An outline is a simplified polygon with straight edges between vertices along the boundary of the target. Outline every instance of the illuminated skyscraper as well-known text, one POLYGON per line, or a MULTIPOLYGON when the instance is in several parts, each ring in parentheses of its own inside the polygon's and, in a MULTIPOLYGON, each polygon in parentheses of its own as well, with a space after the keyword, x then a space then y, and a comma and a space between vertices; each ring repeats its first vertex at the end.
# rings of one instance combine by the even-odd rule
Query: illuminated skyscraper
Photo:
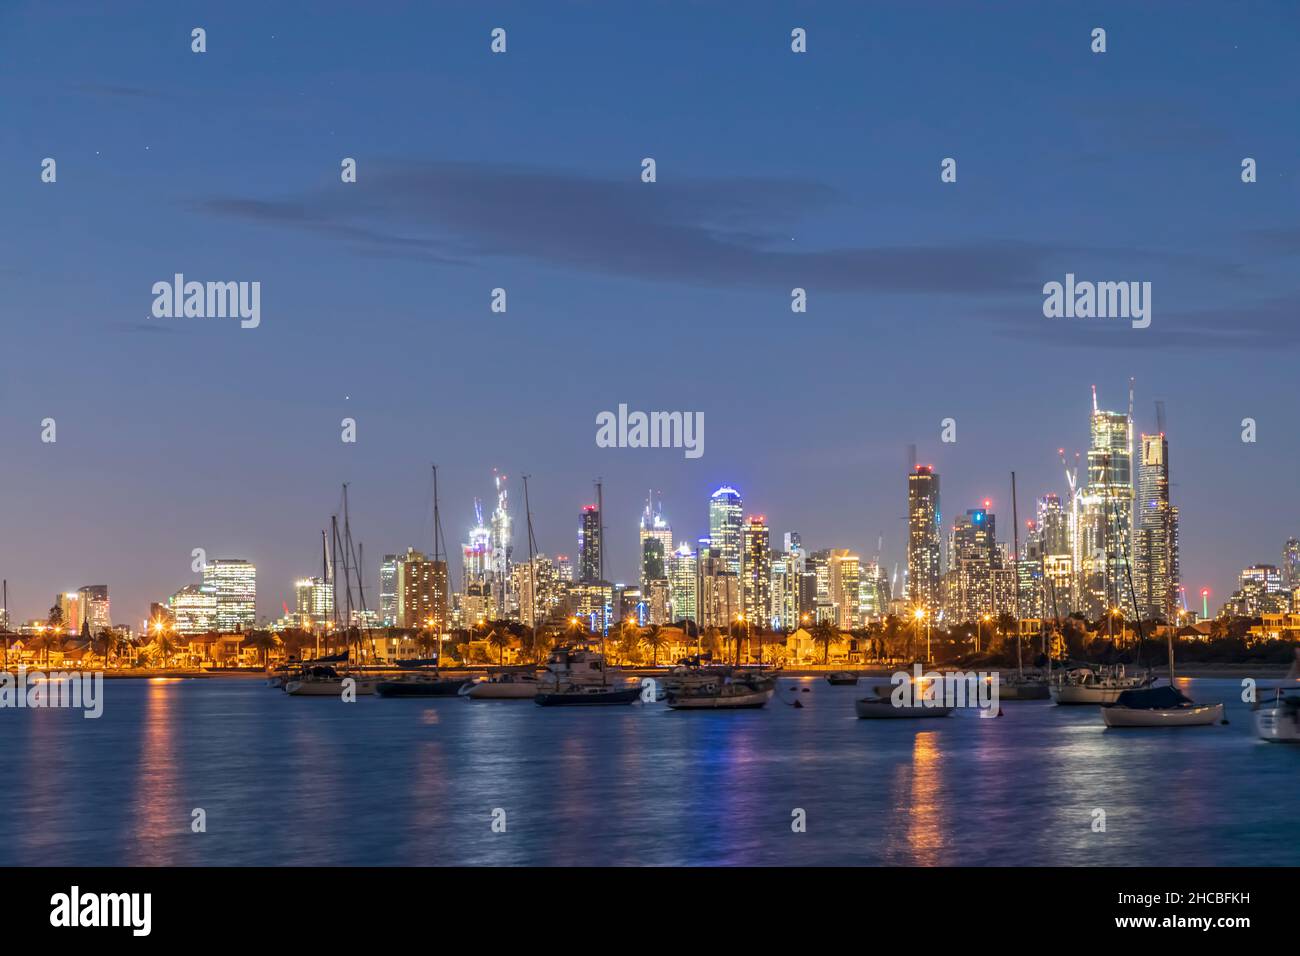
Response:
POLYGON ((1292 537, 1287 540, 1284 550, 1282 570, 1284 587, 1289 593, 1300 587, 1300 539, 1292 537))
POLYGON ((244 559, 215 559, 206 564, 203 571, 203 584, 205 588, 211 588, 216 597, 216 628, 222 632, 251 631, 256 625, 256 567, 244 559))
POLYGON ((484 524, 481 501, 477 497, 474 501, 475 523, 469 533, 469 539, 463 546, 463 590, 468 591, 471 584, 485 585, 490 591, 489 577, 494 563, 494 557, 492 543, 493 531, 484 524))
POLYGON ((1177 509, 1170 506, 1168 444, 1165 434, 1141 436, 1141 466, 1137 504, 1137 526, 1134 551, 1134 587, 1142 618, 1176 621, 1179 608, 1179 564, 1177 546, 1177 509))
POLYGON ((508 508, 507 476, 494 473, 494 477, 497 505, 492 514, 490 533, 490 556, 486 574, 492 590, 492 601, 499 617, 514 618, 517 614, 517 604, 512 589, 510 569, 512 562, 512 523, 508 508))
POLYGON ((599 583, 601 579, 601 557, 602 543, 601 514, 596 505, 585 505, 580 514, 580 524, 578 536, 579 552, 579 581, 586 584, 599 583))
POLYGON ((573 583, 575 579, 574 574, 574 566, 570 556, 563 554, 556 554, 555 561, 558 581, 565 583, 573 583))
POLYGON ((728 486, 722 486, 715 491, 710 499, 709 518, 711 553, 725 563, 729 572, 739 577, 741 573, 741 556, 743 528, 743 502, 738 491, 728 486))
POLYGON ((108 585, 90 585, 81 587, 78 591, 78 608, 80 621, 87 624, 91 633, 96 636, 102 631, 111 627, 111 618, 108 585))
POLYGON ((397 626, 398 612, 398 572, 399 556, 395 554, 385 555, 380 567, 380 620, 382 625, 388 627, 397 626))
POLYGON ((948 612, 956 622, 970 622, 988 614, 995 615, 1003 611, 1013 612, 1015 608, 998 604, 997 572, 1003 568, 1002 555, 996 540, 996 517, 986 508, 969 510, 954 523, 949 548, 948 594, 945 603, 948 612))
POLYGON ((684 541, 671 555, 668 562, 668 572, 672 609, 672 617, 673 621, 688 620, 698 623, 697 597, 698 593, 698 557, 691 549, 689 543, 684 541))
POLYGON ((935 614, 940 604, 940 589, 941 573, 939 532, 941 523, 939 477, 929 465, 917 465, 915 471, 909 475, 908 491, 909 507, 908 576, 908 599, 914 608, 924 609, 929 614, 935 614))
POLYGON ((295 584, 297 618, 300 627, 322 627, 333 619, 333 585, 318 577, 297 580, 295 584))
POLYGON ((648 585, 650 580, 661 579, 666 576, 666 563, 673 550, 673 544, 671 528, 663 516, 661 504, 652 511, 652 503, 648 497, 640 523, 639 536, 641 563, 641 574, 640 583, 643 594, 648 594, 648 585))
POLYGON ((1126 413, 1097 410, 1094 389, 1091 425, 1091 444, 1087 456, 1088 482, 1080 497, 1079 542, 1081 588, 1085 613, 1092 617, 1101 617, 1111 609, 1127 606, 1127 570, 1131 563, 1132 541, 1132 501, 1133 497, 1131 441, 1131 421, 1126 413))
POLYGON ((743 528, 742 574, 743 580, 743 612, 753 627, 770 628, 772 624, 771 558, 769 532, 764 515, 749 516, 743 528))
MULTIPOLYGON (((409 548, 398 564, 397 584, 398 602, 397 614, 398 626, 405 628, 431 628, 440 633, 446 629, 448 616, 448 574, 446 562, 430 560, 422 553, 409 548)), ((486 617, 492 617, 490 598, 488 608, 479 610, 486 617)), ((481 580, 477 586, 483 587, 481 580)))
POLYGON ((217 596, 212 586, 193 584, 181 589, 168 599, 168 605, 176 633, 184 635, 204 634, 218 629, 217 620, 217 596))
POLYGON ((860 596, 861 566, 860 557, 846 549, 831 550, 829 566, 829 593, 835 608, 836 624, 841 630, 851 630, 861 626, 860 613, 860 596))

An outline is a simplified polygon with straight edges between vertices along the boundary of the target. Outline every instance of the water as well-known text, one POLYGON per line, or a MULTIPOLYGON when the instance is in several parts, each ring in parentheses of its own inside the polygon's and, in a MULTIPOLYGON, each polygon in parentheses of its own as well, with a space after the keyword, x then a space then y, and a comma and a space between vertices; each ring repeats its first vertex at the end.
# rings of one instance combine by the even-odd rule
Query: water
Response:
POLYGON ((0 788, 0 865, 766 864, 1167 865, 1300 864, 1300 817, 1291 798, 1300 782, 1300 748, 1258 742, 1237 680, 1190 680, 1181 685, 1197 702, 1225 701, 1230 725, 1196 729, 1106 731, 1094 707, 1057 707, 1048 702, 1006 702, 1001 719, 981 719, 969 713, 932 721, 858 721, 851 705, 868 687, 831 687, 821 680, 783 680, 777 697, 762 711, 680 714, 657 704, 595 709, 545 709, 523 702, 291 698, 257 680, 212 679, 183 681, 106 680, 104 716, 89 721, 76 711, 0 710, 7 761, 0 788), (206 810, 206 833, 191 832, 193 809, 206 810), (806 811, 807 832, 791 832, 794 809, 806 811), (506 833, 492 833, 493 809, 505 810, 506 833), (1093 832, 1094 808, 1106 811, 1106 832, 1093 832))

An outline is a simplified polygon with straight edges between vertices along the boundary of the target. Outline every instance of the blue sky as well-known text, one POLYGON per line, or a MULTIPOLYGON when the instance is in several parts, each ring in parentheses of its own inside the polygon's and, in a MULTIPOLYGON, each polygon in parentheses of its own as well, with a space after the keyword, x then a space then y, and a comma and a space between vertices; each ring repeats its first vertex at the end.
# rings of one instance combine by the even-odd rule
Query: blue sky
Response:
POLYGON ((1055 450, 1085 448, 1092 383, 1105 406, 1122 409, 1135 376, 1139 429, 1153 429, 1153 400, 1165 400, 1186 585, 1224 596, 1244 564, 1278 561, 1285 537, 1300 533, 1296 407, 1298 207, 1299 14, 1294 4, 750 4, 493 4, 87 4, 0 5, 0 311, 0 535, 15 617, 42 614, 57 589, 109 583, 117 621, 131 621, 191 578, 190 549, 257 561, 262 614, 277 615, 295 577, 316 570, 319 532, 350 481, 355 529, 371 565, 383 552, 430 546, 428 463, 439 462, 448 542, 463 540, 475 496, 491 497, 491 469, 529 474, 540 548, 573 553, 578 510, 604 478, 610 575, 635 577, 635 525, 648 488, 659 490, 678 539, 704 535, 709 491, 731 482, 779 535, 799 529, 807 545, 873 551, 883 533, 886 563, 904 560, 905 446, 941 472, 946 518, 989 498, 1009 518, 1009 471, 1017 470, 1023 514, 1041 492, 1066 490, 1055 450), (262 325, 150 317, 151 285, 179 271, 194 279, 261 281, 262 325), (1044 319, 1041 286, 1065 276, 1153 283, 1153 325, 1044 319), (595 447, 595 415, 618 407, 705 412, 706 453, 595 447), (791 286, 808 288, 809 312, 790 313, 791 286), (789 52, 792 27, 808 29, 808 54, 789 52), (508 30, 508 53, 489 53, 490 29, 508 30), (508 313, 489 312, 490 289, 508 289, 508 313), (358 159, 358 183, 339 182, 341 158, 358 159), (939 182, 940 159, 957 158, 958 183, 939 182), (357 444, 339 442, 342 417, 358 420, 357 444), (957 443, 939 444, 939 422, 957 419, 957 443), (57 158, 58 183, 40 183, 40 161, 57 158), (1241 418, 1257 419, 1259 442, 1241 443, 1241 418), (207 29, 208 53, 190 52, 192 27, 207 29), (1258 160, 1259 182, 1239 181, 1244 156, 1258 160), (1107 29, 1107 53, 1089 51, 1092 27, 1107 29), (657 159, 658 183, 639 181, 644 156, 657 159), (44 417, 58 421, 58 443, 39 442, 44 417))

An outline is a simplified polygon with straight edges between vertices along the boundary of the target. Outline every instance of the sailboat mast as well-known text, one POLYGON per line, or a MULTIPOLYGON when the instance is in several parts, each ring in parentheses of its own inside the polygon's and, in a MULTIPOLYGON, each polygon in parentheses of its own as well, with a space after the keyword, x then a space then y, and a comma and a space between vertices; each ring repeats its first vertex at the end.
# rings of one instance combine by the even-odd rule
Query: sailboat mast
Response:
POLYGON ((1019 546, 1018 541, 1018 513, 1015 472, 1011 471, 1011 491, 1013 511, 1013 583, 1015 618, 1017 661, 1018 672, 1023 678, 1023 667, 1020 628, 1019 546))
POLYGON ((524 487, 529 560, 528 569, 530 600, 530 611, 532 626, 532 639, 533 653, 536 654, 537 642, 537 610, 535 568, 535 543, 534 530, 531 515, 528 481, 530 476, 526 474, 522 476, 524 487))

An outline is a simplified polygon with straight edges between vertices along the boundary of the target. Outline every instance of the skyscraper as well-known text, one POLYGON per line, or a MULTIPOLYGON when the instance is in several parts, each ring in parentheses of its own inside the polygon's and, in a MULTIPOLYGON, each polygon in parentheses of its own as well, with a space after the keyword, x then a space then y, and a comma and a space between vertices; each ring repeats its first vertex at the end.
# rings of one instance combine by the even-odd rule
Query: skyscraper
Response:
POLYGON ((1091 445, 1087 454, 1088 481, 1079 499, 1080 509, 1078 537, 1080 588, 1084 612, 1091 617, 1102 617, 1111 609, 1127 606, 1127 572, 1132 560, 1132 501, 1133 497, 1131 441, 1131 421, 1126 413, 1098 410, 1094 389, 1091 423, 1091 445))
POLYGON ((382 626, 391 627, 397 626, 398 614, 398 574, 399 556, 395 554, 386 554, 380 567, 380 618, 382 626))
POLYGON ((206 564, 203 571, 203 584, 205 588, 210 588, 216 597, 216 628, 223 632, 246 631, 254 628, 256 621, 256 567, 244 559, 215 559, 206 564))
POLYGON ((319 577, 311 577, 295 581, 296 610, 300 627, 322 627, 333 618, 333 585, 319 577))
POLYGON ((588 584, 601 582, 601 556, 602 544, 601 513, 595 504, 584 505, 580 514, 580 524, 578 536, 579 552, 579 582, 588 584))
POLYGON ((206 585, 191 584, 184 587, 170 597, 168 603, 175 630, 178 634, 186 635, 203 634, 217 629, 217 598, 214 588, 206 585))
POLYGON ((691 549, 689 542, 683 541, 669 558, 667 571, 670 588, 673 621, 688 620, 699 623, 697 602, 698 588, 698 572, 697 555, 691 549))
POLYGON ((999 605, 995 573, 1002 568, 1001 552, 996 542, 996 517, 988 508, 968 510, 954 522, 949 549, 948 594, 944 603, 947 611, 956 622, 969 622, 988 614, 996 614, 1014 608, 999 605))
MULTIPOLYGON (((397 586, 398 596, 398 626, 406 628, 430 628, 441 632, 446 629, 448 614, 448 588, 446 562, 430 560, 422 553, 409 548, 398 564, 397 586)), ((490 608, 482 612, 489 616, 490 608)))
POLYGON ((843 630, 850 630, 860 627, 860 596, 861 566, 860 557, 847 549, 836 549, 831 551, 829 567, 829 586, 831 599, 835 607, 836 625, 843 630))
POLYGON ((741 560, 743 517, 743 503, 738 490, 728 486, 722 486, 711 495, 709 507, 710 552, 725 563, 729 572, 738 576, 741 574, 741 560))
POLYGON ((108 585, 88 585, 78 589, 78 608, 80 621, 86 623, 91 633, 97 635, 102 631, 111 627, 111 618, 108 585))
POLYGON ((764 515, 755 515, 748 518, 743 529, 742 573, 743 581, 743 609, 746 617, 753 627, 768 628, 772 626, 771 560, 769 530, 764 515))
POLYGON ((487 574, 491 589, 492 601, 498 616, 512 619, 517 613, 517 602, 513 591, 510 571, 513 551, 512 538, 512 523, 508 508, 507 475, 493 474, 497 499, 497 505, 492 514, 490 532, 490 555, 487 574))
POLYGON ((652 510, 652 502, 648 497, 640 522, 639 537, 641 561, 641 574, 640 583, 643 594, 648 594, 649 581, 664 578, 666 562, 673 550, 673 544, 671 528, 663 516, 661 504, 652 510))
POLYGON ((914 608, 923 609, 929 614, 934 614, 939 607, 941 574, 939 529, 941 524, 939 477, 929 465, 917 465, 908 482, 909 517, 908 568, 908 598, 914 608))
POLYGON ((1176 621, 1178 608, 1179 565, 1177 549, 1177 509, 1172 507, 1169 500, 1169 470, 1167 437, 1163 433, 1155 435, 1142 435, 1134 556, 1134 587, 1142 618, 1176 621))

